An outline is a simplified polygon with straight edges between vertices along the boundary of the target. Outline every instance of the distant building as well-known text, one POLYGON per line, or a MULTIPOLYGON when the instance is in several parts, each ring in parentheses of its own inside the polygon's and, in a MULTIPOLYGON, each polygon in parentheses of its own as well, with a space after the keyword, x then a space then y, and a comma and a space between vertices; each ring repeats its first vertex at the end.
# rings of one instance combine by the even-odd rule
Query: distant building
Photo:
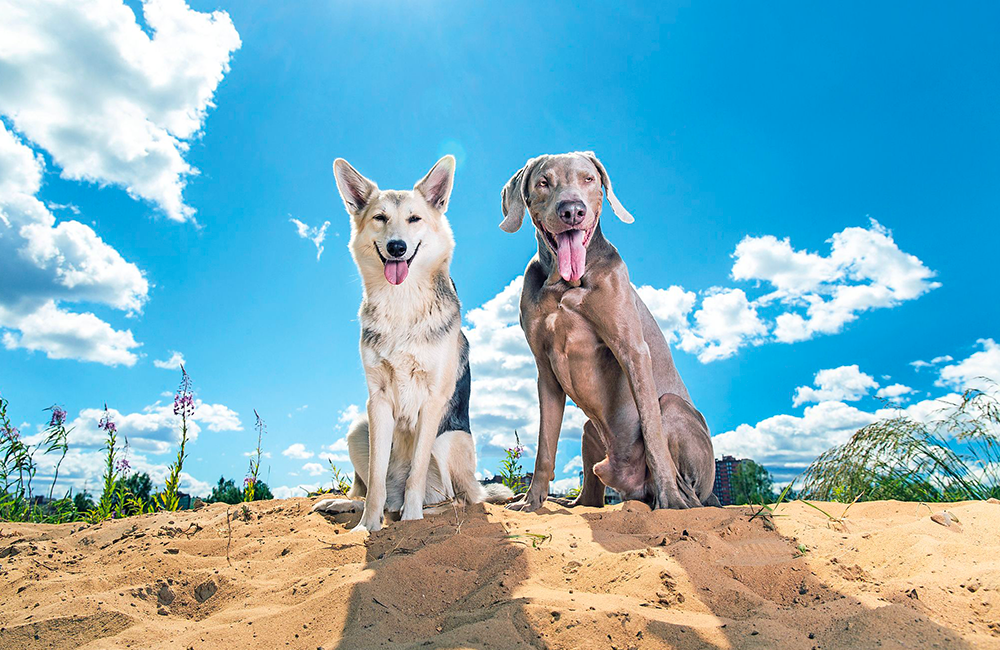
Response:
POLYGON ((715 459, 716 469, 714 488, 714 494, 723 505, 733 505, 734 501, 731 484, 731 480, 732 476, 737 470, 744 459, 738 459, 732 456, 725 455, 720 459, 715 459))

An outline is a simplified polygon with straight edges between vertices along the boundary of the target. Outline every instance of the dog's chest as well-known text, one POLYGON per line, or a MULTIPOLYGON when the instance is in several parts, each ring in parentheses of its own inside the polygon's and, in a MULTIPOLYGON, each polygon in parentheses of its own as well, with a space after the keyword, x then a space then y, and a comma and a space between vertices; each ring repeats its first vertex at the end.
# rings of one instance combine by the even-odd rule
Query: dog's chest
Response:
POLYGON ((551 296, 541 302, 531 324, 532 330, 529 340, 533 339, 541 344, 544 355, 548 358, 552 369, 564 391, 581 407, 589 401, 587 397, 601 394, 601 385, 608 367, 609 358, 617 366, 610 351, 597 334, 588 320, 579 312, 576 297, 571 290, 559 296, 551 296))

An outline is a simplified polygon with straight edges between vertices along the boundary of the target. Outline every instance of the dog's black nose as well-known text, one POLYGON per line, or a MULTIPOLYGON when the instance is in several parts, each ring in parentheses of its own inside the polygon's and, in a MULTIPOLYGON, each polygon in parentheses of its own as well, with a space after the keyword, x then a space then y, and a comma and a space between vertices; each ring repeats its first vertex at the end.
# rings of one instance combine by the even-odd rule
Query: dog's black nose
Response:
POLYGON ((407 248, 406 243, 402 240, 389 240, 386 245, 386 249, 390 256, 397 258, 403 256, 406 252, 407 248))
POLYGON ((586 214, 586 206, 581 200, 564 200, 559 203, 556 208, 557 213, 561 220, 568 225, 575 226, 582 222, 586 214))

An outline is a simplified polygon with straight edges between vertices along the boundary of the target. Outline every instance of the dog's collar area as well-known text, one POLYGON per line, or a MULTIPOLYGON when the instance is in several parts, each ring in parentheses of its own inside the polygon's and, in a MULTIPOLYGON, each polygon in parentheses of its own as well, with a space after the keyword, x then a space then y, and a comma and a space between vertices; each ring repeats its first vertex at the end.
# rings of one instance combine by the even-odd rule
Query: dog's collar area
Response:
POLYGON ((395 259, 389 260, 382 254, 377 242, 373 242, 374 247, 381 261, 384 265, 391 261, 397 262, 398 261, 403 261, 409 266, 412 262, 416 255, 419 250, 422 241, 417 243, 417 245, 409 259, 395 259))

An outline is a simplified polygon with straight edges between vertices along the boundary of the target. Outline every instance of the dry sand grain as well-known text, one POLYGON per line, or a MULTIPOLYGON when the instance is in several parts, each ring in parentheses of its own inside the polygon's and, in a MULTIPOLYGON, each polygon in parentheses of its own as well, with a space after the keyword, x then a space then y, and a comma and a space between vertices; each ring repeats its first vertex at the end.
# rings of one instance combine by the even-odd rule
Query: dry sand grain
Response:
MULTIPOLYGON (((331 517, 310 513, 311 499, 257 502, 246 508, 215 504, 196 511, 151 515, 92 526, 0 524, 0 650, 31 648, 447 648, 799 648, 1000 648, 1000 505, 978 502, 946 505, 957 522, 945 527, 930 518, 946 507, 894 502, 858 503, 839 524, 801 503, 783 504, 777 518, 751 517, 747 508, 656 511, 634 502, 604 509, 567 509, 549 504, 539 513, 515 513, 491 505, 457 509, 416 522, 395 522, 368 539, 347 530, 357 515, 331 517)), ((835 517, 844 512, 843 504, 818 504, 835 517)))

